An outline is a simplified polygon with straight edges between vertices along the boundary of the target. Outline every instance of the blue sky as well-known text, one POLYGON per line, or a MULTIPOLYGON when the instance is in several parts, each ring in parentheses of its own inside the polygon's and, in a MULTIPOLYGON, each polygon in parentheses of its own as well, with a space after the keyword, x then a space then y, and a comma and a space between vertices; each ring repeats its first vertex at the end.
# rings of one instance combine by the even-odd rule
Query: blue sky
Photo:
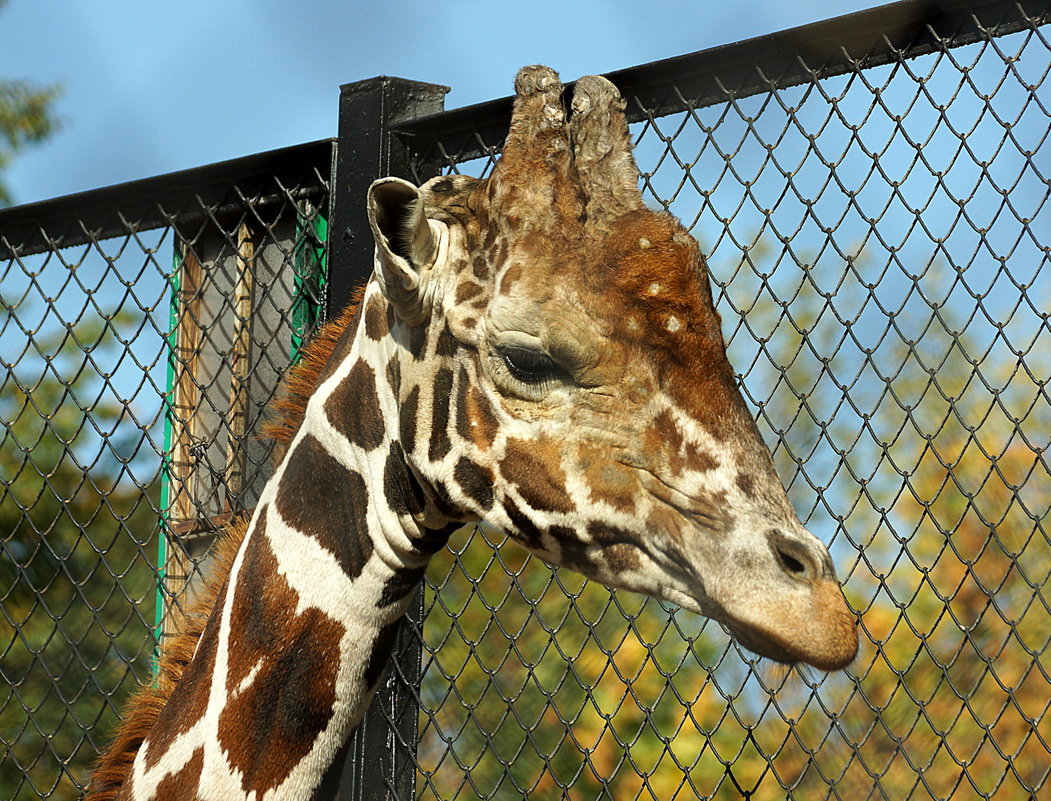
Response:
POLYGON ((800 0, 791 4, 775 0, 600 0, 505 2, 470 0, 443 2, 320 0, 185 0, 175 4, 150 0, 10 0, 0 13, 0 76, 65 87, 57 108, 64 127, 50 142, 17 158, 5 177, 17 202, 29 202, 335 135, 339 84, 384 74, 448 85, 447 109, 510 94, 514 71, 525 63, 549 63, 567 80, 682 54, 881 4, 876 0, 800 0))

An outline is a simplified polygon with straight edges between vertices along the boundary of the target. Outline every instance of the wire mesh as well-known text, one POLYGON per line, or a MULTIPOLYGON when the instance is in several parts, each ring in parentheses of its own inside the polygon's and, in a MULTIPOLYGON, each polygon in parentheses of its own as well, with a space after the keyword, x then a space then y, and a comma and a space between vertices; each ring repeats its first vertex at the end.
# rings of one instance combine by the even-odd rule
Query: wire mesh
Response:
POLYGON ((77 798, 93 761, 108 741, 124 698, 150 676, 157 639, 173 626, 217 520, 252 505, 269 468, 267 447, 255 438, 255 425, 299 341, 312 330, 324 283, 321 251, 326 174, 308 169, 294 178, 271 176, 265 182, 227 177, 226 183, 129 217, 135 192, 111 211, 111 223, 102 229, 83 222, 95 209, 90 194, 83 203, 84 214, 16 242, 0 234, 6 259, 0 263, 1 448, 0 453, 0 708, 0 798, 77 798))
MULTIPOLYGON (((420 799, 588 798, 673 800, 694 798, 1023 799, 1047 793, 1051 748, 1048 737, 1049 539, 1051 403, 1049 111, 1047 14, 1026 16, 1030 4, 1001 3, 1003 16, 1022 20, 1009 35, 981 27, 967 44, 931 32, 923 56, 886 42, 883 60, 850 62, 840 74, 825 74, 801 46, 802 83, 752 71, 748 90, 723 81, 713 103, 672 82, 661 89, 677 101, 672 113, 641 95, 628 98, 644 192, 689 225, 707 255, 733 363, 801 518, 830 546, 849 600, 862 618, 862 651, 850 671, 827 676, 763 665, 701 618, 552 569, 483 526, 462 531, 430 567, 421 617, 411 623, 422 649, 422 684, 404 689, 419 700, 418 741, 405 742, 400 724, 387 735, 414 770, 420 799)), ((133 684, 146 680, 164 611, 177 616, 185 575, 195 571, 215 525, 252 502, 268 470, 268 453, 251 435, 278 377, 314 323, 323 292, 325 169, 259 186, 231 180, 221 194, 165 206, 156 225, 116 208, 106 237, 85 216, 64 239, 47 231, 33 253, 0 234, 3 297, 0 480, 2 667, 0 797, 20 799, 74 796, 133 684)), ((499 148, 480 130, 473 138, 435 142, 448 170, 482 174, 499 148)))
MULTIPOLYGON (((1046 791, 1051 751, 1047 730, 1049 600, 1051 474, 1047 457, 1051 425, 1048 239, 1050 229, 1048 31, 1029 21, 1020 32, 998 37, 987 31, 965 47, 945 38, 922 57, 893 49, 887 63, 825 78, 815 62, 803 84, 779 88, 777 76, 761 76, 771 90, 747 95, 724 83, 721 102, 700 106, 671 84, 685 110, 668 115, 649 110, 645 98, 628 98, 644 193, 690 226, 708 258, 731 358, 801 518, 830 545, 849 599, 862 621, 862 654, 844 676, 781 671, 757 663, 713 624, 629 594, 612 592, 540 563, 484 527, 466 533, 430 570, 423 625, 424 677, 421 692, 420 797, 425 799, 580 798, 638 799, 749 798, 1032 798, 1046 791)), ((436 145, 451 171, 484 172, 498 149, 480 134, 436 145)))

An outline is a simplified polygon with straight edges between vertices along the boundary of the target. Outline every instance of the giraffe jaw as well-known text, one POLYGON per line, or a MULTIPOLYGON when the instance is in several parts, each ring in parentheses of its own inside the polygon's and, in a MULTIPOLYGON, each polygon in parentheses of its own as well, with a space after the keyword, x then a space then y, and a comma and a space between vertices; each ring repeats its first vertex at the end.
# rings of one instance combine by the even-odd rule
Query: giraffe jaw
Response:
POLYGON ((822 579, 815 583, 812 591, 813 599, 806 604, 791 603, 780 609, 775 599, 767 603, 768 612, 756 614, 755 608, 743 605, 750 615, 736 615, 724 606, 708 598, 701 602, 682 590, 668 587, 663 594, 666 599, 688 610, 716 620, 728 630, 734 640, 760 656, 788 665, 803 663, 821 670, 831 671, 846 668, 856 657, 858 646, 856 618, 850 613, 843 600, 840 585, 834 580, 822 579), (776 619, 786 631, 774 631, 761 621, 776 619), (771 606, 777 614, 771 619, 771 606))

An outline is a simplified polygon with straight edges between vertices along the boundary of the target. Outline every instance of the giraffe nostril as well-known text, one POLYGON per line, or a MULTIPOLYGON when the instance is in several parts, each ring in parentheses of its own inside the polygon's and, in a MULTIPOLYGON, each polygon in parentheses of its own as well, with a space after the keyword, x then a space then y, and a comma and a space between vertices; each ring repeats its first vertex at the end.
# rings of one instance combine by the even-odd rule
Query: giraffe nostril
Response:
POLYGON ((805 566, 800 561, 790 554, 782 550, 777 550, 776 553, 783 567, 790 573, 799 577, 804 577, 806 573, 805 566))
POLYGON ((803 544, 796 541, 777 530, 771 530, 768 535, 770 546, 778 562, 784 571, 794 579, 803 580, 815 579, 821 571, 815 568, 813 560, 803 544))

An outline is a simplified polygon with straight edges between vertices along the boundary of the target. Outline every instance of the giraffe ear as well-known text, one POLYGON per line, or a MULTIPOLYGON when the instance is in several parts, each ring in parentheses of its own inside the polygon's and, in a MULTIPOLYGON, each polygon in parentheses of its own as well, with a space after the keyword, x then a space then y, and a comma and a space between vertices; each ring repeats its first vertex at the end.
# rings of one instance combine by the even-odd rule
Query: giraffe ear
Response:
POLYGON ((376 263, 385 294, 401 318, 412 325, 420 322, 424 317, 422 284, 427 272, 433 265, 437 257, 439 240, 424 212, 424 205, 419 189, 411 183, 398 178, 390 177, 376 180, 369 188, 367 210, 376 245, 376 263))

